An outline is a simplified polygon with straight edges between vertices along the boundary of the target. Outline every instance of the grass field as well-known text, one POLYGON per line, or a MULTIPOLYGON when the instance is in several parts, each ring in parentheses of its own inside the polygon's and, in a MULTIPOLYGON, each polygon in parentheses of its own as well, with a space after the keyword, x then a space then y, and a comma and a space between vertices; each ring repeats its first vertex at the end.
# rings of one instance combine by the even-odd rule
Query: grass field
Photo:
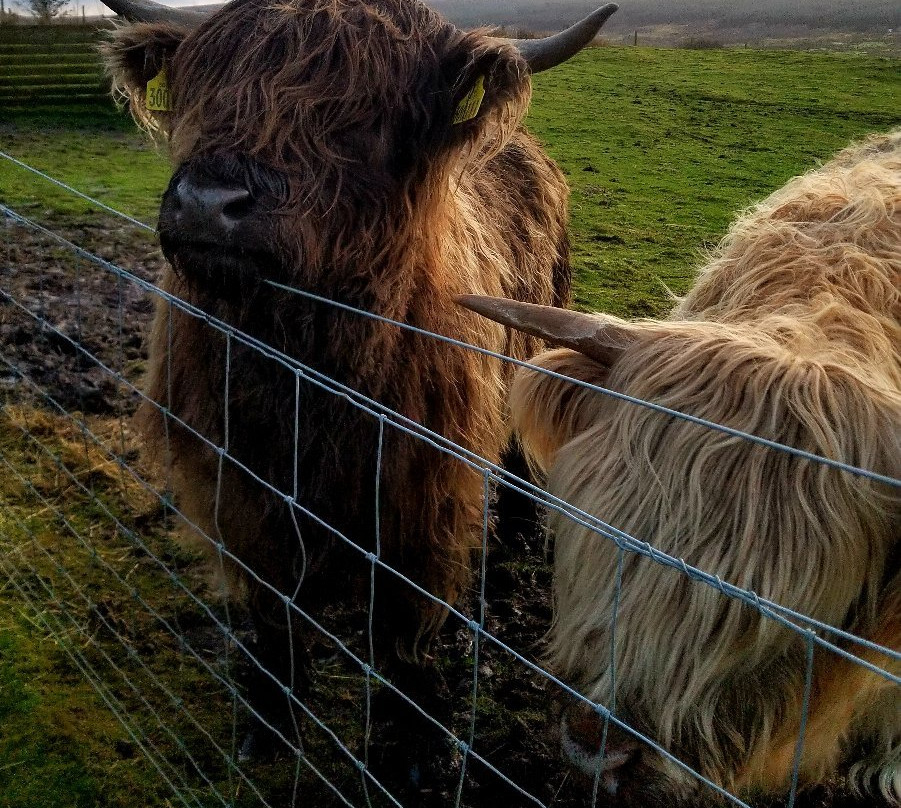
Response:
MULTIPOLYGON (((571 221, 577 305, 624 315, 655 315, 667 309, 669 292, 683 293, 705 251, 714 246, 737 211, 865 133, 901 124, 901 84, 898 61, 844 55, 740 50, 703 51, 602 48, 586 52, 566 66, 537 77, 528 125, 566 172, 572 187, 571 221)), ((47 626, 23 607, 19 589, 0 583, 0 808, 168 806, 167 788, 49 635, 47 626)), ((170 172, 164 150, 149 144, 124 114, 109 106, 0 109, 0 149, 145 222, 152 223, 170 172)), ((77 530, 102 540, 107 557, 157 609, 184 625, 196 625, 198 616, 158 582, 160 573, 70 487, 52 495, 77 530)), ((0 158, 0 201, 27 216, 59 227, 80 226, 95 215, 92 206, 0 158)), ((0 452, 45 495, 58 483, 52 464, 21 448, 16 429, 24 422, 45 433, 55 454, 73 453, 83 440, 52 418, 12 408, 0 422, 0 452)), ((163 552, 178 557, 166 536, 166 526, 104 460, 86 449, 77 461, 105 503, 163 552)), ((0 573, 19 558, 3 537, 23 530, 45 537, 65 533, 38 502, 0 468, 0 573)), ((150 624, 139 619, 127 636, 171 667, 179 669, 185 697, 211 727, 228 727, 230 702, 212 698, 198 673, 182 662, 169 640, 144 635, 150 624)), ((135 603, 110 598, 106 618, 96 625, 100 636, 136 610, 135 603)), ((69 537, 57 544, 67 565, 97 566, 69 537)), ((132 694, 125 702, 134 710, 148 711, 132 694)), ((529 715, 523 727, 535 732, 541 721, 529 715)), ((499 725, 515 721, 516 715, 498 715, 499 725)), ((341 675, 328 681, 340 689, 341 675)), ((111 424, 97 421, 100 432, 111 424)))

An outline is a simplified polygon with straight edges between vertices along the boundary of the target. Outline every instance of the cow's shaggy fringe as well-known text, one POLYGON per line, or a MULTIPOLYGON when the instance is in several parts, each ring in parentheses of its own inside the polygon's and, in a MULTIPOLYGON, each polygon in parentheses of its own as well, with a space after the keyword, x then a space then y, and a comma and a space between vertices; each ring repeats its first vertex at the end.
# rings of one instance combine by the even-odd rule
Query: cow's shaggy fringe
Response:
POLYGON ((304 262, 315 264, 328 260, 358 261, 397 244, 399 221, 429 221, 458 172, 486 163, 511 140, 530 102, 529 70, 513 48, 486 37, 482 31, 463 33, 419 2, 394 2, 381 5, 339 0, 273 3, 268 0, 237 0, 227 15, 216 15, 190 38, 190 47, 178 48, 186 33, 169 24, 139 24, 116 31, 114 41, 104 47, 108 69, 139 124, 164 132, 176 165, 199 152, 230 151, 258 159, 287 179, 281 198, 284 208, 322 224, 341 223, 316 230, 318 244, 305 243, 304 262), (451 125, 456 105, 482 73, 489 98, 477 121, 451 125), (165 64, 174 96, 172 113, 147 111, 144 86, 165 64), (459 170, 441 170, 447 161, 459 170))
MULTIPOLYGON (((567 349, 548 352, 535 359, 540 366, 805 450, 893 476, 901 477, 901 131, 848 148, 827 165, 794 180, 739 218, 668 321, 619 322, 620 337, 627 345, 611 369, 567 349)), ((617 527, 691 564, 797 611, 890 647, 901 646, 901 576, 898 572, 901 502, 896 489, 532 373, 519 372, 511 400, 519 433, 530 456, 547 471, 550 490, 617 527)), ((625 555, 615 648, 617 713, 730 791, 780 791, 789 785, 799 729, 806 668, 804 639, 754 610, 647 558, 625 555)), ((842 766, 861 788, 876 786, 889 801, 901 799, 901 691, 884 679, 819 648, 815 652, 812 700, 801 765, 801 783, 818 782, 842 766)), ((586 695, 606 705, 611 702, 610 636, 618 553, 613 543, 555 514, 555 618, 546 649, 550 665, 586 695)), ((656 755, 645 753, 643 806, 694 792, 693 778, 656 755)), ((862 655, 897 674, 901 665, 869 650, 862 655)), ((607 752, 631 746, 614 731, 607 752)))

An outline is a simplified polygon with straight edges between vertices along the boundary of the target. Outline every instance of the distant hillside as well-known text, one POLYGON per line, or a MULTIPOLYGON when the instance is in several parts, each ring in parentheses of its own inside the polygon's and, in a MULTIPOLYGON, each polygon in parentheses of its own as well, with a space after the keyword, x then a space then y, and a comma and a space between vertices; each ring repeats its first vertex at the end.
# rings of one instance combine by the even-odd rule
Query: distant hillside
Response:
MULTIPOLYGON (((751 46, 858 50, 878 55, 901 56, 901 2, 897 0, 755 0, 748 2, 733 0, 618 0, 620 8, 602 30, 602 39, 613 44, 633 43, 637 34, 639 44, 654 46, 701 46, 747 44, 751 46)), ((607 0, 423 0, 461 28, 502 27, 514 35, 561 30, 603 4, 607 0)), ((189 0, 165 0, 173 5, 188 6, 211 11, 219 7, 220 3, 193 3, 189 0)), ((33 23, 32 18, 7 14, 6 22, 33 23)), ((101 18, 88 16, 88 21, 99 22, 101 18)))
MULTIPOLYGON (((840 2, 835 0, 756 0, 752 3, 737 3, 732 0, 621 0, 620 9, 609 24, 610 29, 688 23, 707 25, 713 23, 725 28, 745 26, 794 26, 852 32, 883 31, 901 26, 901 5, 895 0, 864 0, 840 2)), ((429 4, 456 22, 468 26, 491 24, 531 26, 550 30, 584 15, 601 4, 590 0, 426 0, 429 4)))
MULTIPOLYGON (((614 42, 626 40, 637 31, 644 44, 678 44, 681 38, 711 37, 725 44, 767 40, 812 38, 829 40, 832 35, 841 35, 852 41, 875 38, 894 48, 899 46, 898 32, 901 27, 901 4, 896 0, 758 0, 750 4, 728 0, 619 0, 620 9, 607 25, 602 33, 605 39, 614 42)), ((535 31, 559 30, 600 5, 592 0, 425 0, 461 27, 485 25, 535 31)), ((832 44, 841 45, 841 38, 832 44)))

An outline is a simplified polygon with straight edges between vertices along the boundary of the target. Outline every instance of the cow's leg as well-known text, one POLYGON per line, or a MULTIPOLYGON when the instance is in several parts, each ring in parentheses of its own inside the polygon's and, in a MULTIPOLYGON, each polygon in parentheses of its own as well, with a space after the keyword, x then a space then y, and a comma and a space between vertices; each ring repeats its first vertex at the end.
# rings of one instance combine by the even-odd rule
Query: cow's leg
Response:
POLYGON ((377 595, 374 628, 376 667, 391 683, 392 687, 382 685, 373 701, 370 764, 377 778, 398 798, 412 800, 412 804, 425 805, 439 799, 442 766, 449 759, 448 737, 437 724, 449 728, 451 716, 447 687, 430 655, 431 645, 444 614, 425 598, 399 587, 397 580, 387 574, 377 579, 383 594, 377 595), (429 633, 419 637, 423 614, 432 617, 429 633))
MULTIPOLYGON (((540 554, 544 537, 541 527, 541 512, 535 499, 512 489, 502 482, 498 482, 494 509, 496 516, 494 533, 502 552, 510 553, 522 544, 540 554)), ((505 470, 528 482, 533 482, 533 476, 521 447, 514 441, 509 444, 502 457, 501 464, 505 470)))
POLYGON ((246 695, 252 711, 250 729, 242 743, 241 755, 246 758, 269 759, 292 752, 292 748, 301 748, 301 712, 296 703, 305 701, 310 693, 311 662, 300 619, 278 594, 261 584, 257 583, 250 587, 249 608, 255 636, 249 648, 253 658, 249 660, 246 678, 246 695))

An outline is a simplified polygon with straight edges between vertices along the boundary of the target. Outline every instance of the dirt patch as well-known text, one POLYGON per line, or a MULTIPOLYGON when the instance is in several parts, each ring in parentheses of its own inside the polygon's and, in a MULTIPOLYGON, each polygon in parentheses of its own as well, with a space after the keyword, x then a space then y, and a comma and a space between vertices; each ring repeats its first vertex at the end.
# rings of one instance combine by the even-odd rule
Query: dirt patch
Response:
MULTIPOLYGON (((139 384, 144 360, 143 338, 152 316, 152 300, 138 285, 117 275, 114 270, 79 257, 68 247, 39 232, 4 217, 0 219, 0 296, 0 337, 4 361, 0 371, 0 385, 18 398, 33 394, 35 384, 63 408, 95 415, 128 414, 136 407, 137 395, 129 386, 139 384)), ((155 281, 164 263, 153 235, 110 216, 94 215, 82 217, 41 217, 46 227, 90 252, 128 270, 144 280, 155 281)))

